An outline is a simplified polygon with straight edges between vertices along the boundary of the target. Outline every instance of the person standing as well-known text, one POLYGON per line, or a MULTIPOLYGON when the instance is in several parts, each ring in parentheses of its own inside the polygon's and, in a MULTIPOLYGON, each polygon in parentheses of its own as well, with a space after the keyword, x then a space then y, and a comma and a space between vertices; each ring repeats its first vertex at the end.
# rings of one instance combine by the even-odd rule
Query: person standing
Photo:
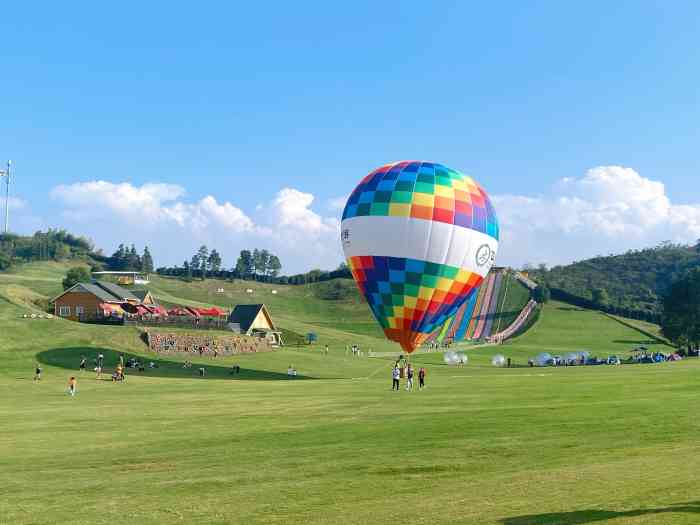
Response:
POLYGON ((84 372, 86 368, 86 359, 84 355, 80 357, 82 358, 81 359, 80 361, 79 368, 80 372, 84 372))
POLYGON ((418 374, 419 384, 419 390, 422 390, 425 386, 425 379, 426 371, 424 367, 420 367, 418 374))
POLYGON ((395 389, 398 393, 400 385, 399 379, 400 377, 400 370, 398 366, 398 364, 396 364, 392 371, 392 389, 393 391, 395 389))
POLYGON ((329 351, 329 347, 327 343, 325 346, 325 355, 328 355, 329 351))
POLYGON ((408 391, 412 391, 414 371, 410 363, 407 365, 406 374, 407 381, 406 386, 406 390, 408 391))
POLYGON ((38 363, 37 363, 35 367, 35 375, 33 381, 35 381, 36 382, 41 380, 42 369, 38 363))
POLYGON ((77 381, 75 376, 71 376, 68 383, 68 388, 69 394, 73 397, 75 396, 77 389, 77 381))

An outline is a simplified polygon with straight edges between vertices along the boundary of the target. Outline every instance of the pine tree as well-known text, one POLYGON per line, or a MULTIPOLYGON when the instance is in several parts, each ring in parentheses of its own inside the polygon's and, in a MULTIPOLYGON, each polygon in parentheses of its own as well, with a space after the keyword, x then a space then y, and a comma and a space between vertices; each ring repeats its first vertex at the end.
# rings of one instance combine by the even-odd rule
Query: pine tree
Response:
POLYGON ((154 263, 148 247, 149 246, 145 246, 142 258, 141 259, 141 271, 148 273, 152 273, 154 270, 154 263))
POLYGON ((236 263, 235 270, 240 277, 244 279, 249 277, 253 272, 253 256, 249 250, 241 250, 239 257, 236 263))
POLYGON ((220 255, 216 249, 212 249, 209 255, 208 260, 208 268, 210 272, 217 272, 221 270, 222 260, 220 255))
POLYGON ((203 280, 206 279, 207 266, 208 262, 209 254, 206 245, 202 245, 199 249, 196 255, 199 263, 199 268, 201 272, 201 276, 203 280))
POLYGON ((134 244, 132 244, 128 252, 128 257, 127 255, 128 263, 128 270, 137 271, 141 269, 141 259, 137 252, 134 244))
POLYGON ((261 251, 256 248, 253 251, 252 257, 253 273, 256 276, 262 272, 264 267, 261 255, 261 251))
POLYGON ((271 254, 269 257, 267 267, 270 276, 275 277, 277 276, 282 267, 281 263, 279 259, 276 255, 271 254))

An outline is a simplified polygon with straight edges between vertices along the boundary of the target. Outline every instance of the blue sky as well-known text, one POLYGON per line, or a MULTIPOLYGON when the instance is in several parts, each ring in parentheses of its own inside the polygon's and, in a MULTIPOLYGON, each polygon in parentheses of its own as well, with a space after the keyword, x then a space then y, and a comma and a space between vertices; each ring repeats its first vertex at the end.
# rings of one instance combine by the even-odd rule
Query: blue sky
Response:
POLYGON ((671 240, 689 241, 700 237, 700 123, 698 35, 700 31, 700 5, 693 2, 584 2, 472 3, 460 2, 404 3, 353 2, 343 6, 320 3, 240 5, 204 2, 178 8, 166 2, 120 3, 110 7, 74 2, 35 6, 15 2, 3 7, 0 29, 4 45, 0 54, 0 157, 15 160, 13 227, 22 232, 59 225, 91 237, 108 252, 120 241, 152 245, 158 263, 178 263, 203 242, 220 249, 229 265, 242 247, 260 245, 280 252, 285 272, 335 266, 341 259, 337 234, 338 203, 368 171, 387 162, 406 158, 434 160, 474 176, 494 197, 504 228, 503 263, 554 263, 671 240))

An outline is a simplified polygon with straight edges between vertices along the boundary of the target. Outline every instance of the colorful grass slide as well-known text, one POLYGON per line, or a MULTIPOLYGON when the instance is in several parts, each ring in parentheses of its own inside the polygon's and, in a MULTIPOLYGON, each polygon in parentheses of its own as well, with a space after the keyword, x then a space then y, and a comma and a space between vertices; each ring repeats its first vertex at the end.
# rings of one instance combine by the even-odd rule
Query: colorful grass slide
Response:
POLYGON ((489 311, 486 318, 486 322, 481 337, 488 337, 492 332, 496 316, 499 311, 498 299, 500 296, 500 292, 505 280, 503 272, 498 272, 497 274, 493 292, 491 296, 489 311))
POLYGON ((465 305, 465 311, 461 321, 456 331, 454 340, 458 341, 464 339, 465 335, 471 319, 473 315, 477 300, 478 293, 474 293, 465 305))
POLYGON ((472 336, 475 330, 485 297, 488 286, 492 278, 493 274, 489 273, 486 279, 482 284, 480 288, 473 314, 468 327, 465 335, 465 339, 472 339, 472 336))
POLYGON ((516 297, 523 294, 519 287, 526 288, 515 272, 502 269, 491 270, 477 291, 457 311, 454 316, 449 319, 433 332, 426 343, 442 343, 448 341, 456 342, 466 340, 490 340, 492 336, 504 332, 508 326, 503 324, 504 321, 512 325, 515 320, 512 310, 516 307, 521 314, 526 305, 525 301, 521 307, 508 298, 515 293, 516 297))
POLYGON ((481 338, 494 294, 494 287, 498 276, 490 274, 488 285, 479 315, 477 323, 471 339, 477 340, 481 338))

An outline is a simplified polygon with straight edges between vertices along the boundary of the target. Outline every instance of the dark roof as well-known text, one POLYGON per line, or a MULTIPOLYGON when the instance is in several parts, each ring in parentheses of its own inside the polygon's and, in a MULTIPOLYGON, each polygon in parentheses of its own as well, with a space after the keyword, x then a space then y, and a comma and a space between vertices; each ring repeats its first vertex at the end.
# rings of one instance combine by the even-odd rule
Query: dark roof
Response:
POLYGON ((91 283, 80 282, 66 290, 58 296, 51 300, 52 303, 70 292, 79 292, 90 293, 94 295, 104 302, 122 302, 129 300, 141 301, 129 291, 117 285, 100 281, 94 281, 91 283))
POLYGON ((79 283, 65 292, 63 293, 74 292, 85 292, 90 293, 94 295, 103 301, 110 302, 114 302, 118 300, 117 298, 105 290, 96 285, 92 283, 79 283))
POLYGON ((146 296, 150 293, 148 290, 132 290, 131 293, 138 299, 142 302, 144 301, 146 296))
MULTIPOLYGON (((242 332, 247 332, 250 328, 253 322, 260 311, 264 309, 267 314, 267 311, 264 304, 251 304, 247 305, 237 305, 229 316, 229 323, 238 324, 242 332)), ((268 314, 267 316, 274 330, 274 326, 271 319, 268 314)))
POLYGON ((123 301, 130 300, 139 301, 139 298, 130 291, 118 285, 109 282, 96 280, 93 284, 104 290, 113 296, 114 298, 109 300, 118 300, 123 301))

